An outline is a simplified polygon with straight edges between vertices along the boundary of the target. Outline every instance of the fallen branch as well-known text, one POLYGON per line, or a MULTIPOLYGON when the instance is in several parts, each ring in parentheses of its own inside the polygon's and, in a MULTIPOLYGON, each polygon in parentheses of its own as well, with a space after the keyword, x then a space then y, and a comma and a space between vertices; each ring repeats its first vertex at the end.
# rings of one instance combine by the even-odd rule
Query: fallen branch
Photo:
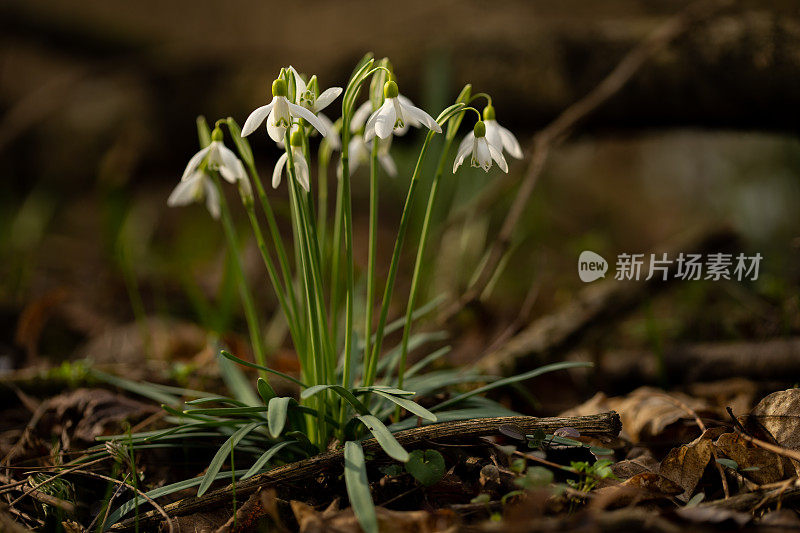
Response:
MULTIPOLYGON (((400 444, 409 447, 430 441, 476 438, 501 434, 498 429, 501 425, 514 424, 527 433, 540 429, 546 432, 552 432, 563 427, 577 428, 581 435, 616 437, 621 429, 621 423, 617 412, 608 412, 596 415, 579 417, 552 417, 542 418, 522 416, 486 418, 433 424, 399 432, 394 435, 400 444)), ((328 470, 341 469, 343 464, 343 452, 338 450, 279 467, 235 484, 236 498, 243 498, 266 486, 284 487, 294 482, 312 480, 328 470)), ((180 516, 221 505, 227 505, 232 499, 233 487, 229 486, 206 494, 201 497, 191 497, 163 506, 163 510, 170 516, 180 516)), ((147 528, 163 517, 157 512, 151 511, 139 517, 139 526, 147 528)), ((135 519, 131 518, 112 526, 112 531, 128 531, 135 527, 135 519)), ((365 453, 381 453, 381 448, 373 438, 362 442, 365 453)))
POLYGON ((647 350, 615 350, 602 354, 596 366, 599 379, 610 387, 633 383, 642 384, 659 382, 663 374, 670 383, 689 383, 720 380, 735 377, 743 377, 753 380, 786 380, 800 372, 800 337, 784 339, 775 339, 762 342, 724 342, 685 344, 665 348, 663 360, 664 368, 660 368, 654 354, 647 350))
POLYGON ((800 483, 796 480, 791 484, 787 484, 783 487, 774 489, 760 490, 742 494, 721 500, 717 500, 700 504, 699 507, 710 507, 727 509, 746 512, 750 512, 757 508, 769 507, 779 503, 786 503, 796 500, 800 497, 800 483))

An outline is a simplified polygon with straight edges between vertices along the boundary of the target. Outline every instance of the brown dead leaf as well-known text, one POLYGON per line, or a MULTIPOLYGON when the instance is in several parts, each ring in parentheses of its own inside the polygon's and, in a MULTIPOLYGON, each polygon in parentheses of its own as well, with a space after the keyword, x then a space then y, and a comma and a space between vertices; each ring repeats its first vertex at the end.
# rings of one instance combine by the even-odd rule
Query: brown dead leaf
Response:
POLYGON ((630 451, 625 459, 611 465, 612 471, 617 478, 624 480, 644 472, 657 472, 659 468, 659 463, 652 455, 649 450, 642 448, 636 447, 630 450, 630 451))
POLYGON ((787 460, 771 452, 750 445, 745 439, 734 433, 725 433, 718 438, 714 444, 724 455, 734 461, 739 465, 741 475, 757 484, 765 484, 777 482, 786 478, 788 472, 793 471, 787 460), (741 470, 757 466, 758 470, 741 470))
POLYGON ((685 492, 677 498, 687 502, 691 497, 706 468, 713 456, 713 446, 711 437, 707 434, 713 430, 707 430, 700 437, 688 444, 672 449, 662 462, 658 473, 671 480, 683 488, 685 492))
POLYGON ((642 472, 631 477, 618 485, 603 487, 594 491, 595 498, 592 504, 592 509, 603 509, 624 507, 642 501, 666 498, 680 494, 684 492, 683 488, 664 476, 651 472, 642 472))
MULTIPOLYGON (((425 511, 396 511, 376 506, 376 512, 379 529, 382 533, 446 533, 459 531, 456 515, 446 511, 429 512, 425 511)), ((351 508, 339 510, 336 502, 323 511, 318 511, 302 502, 292 501, 291 506, 299 525, 299 533, 358 533, 362 531, 351 508)))
MULTIPOLYGON (((717 415, 716 411, 705 401, 693 398, 684 394, 672 392, 668 394, 659 389, 651 387, 642 387, 633 391, 626 396, 608 398, 600 392, 582 405, 564 412, 561 416, 579 416, 590 415, 613 410, 619 413, 623 426, 621 436, 634 443, 645 442, 656 439, 664 434, 669 427, 684 419, 691 420, 691 416, 681 404, 686 406, 701 415, 717 415)), ((694 422, 689 427, 694 431, 694 422)))
MULTIPOLYGON (((794 388, 773 393, 762 399, 758 404, 744 420, 746 427, 756 433, 765 431, 780 446, 793 450, 800 451, 800 388, 794 388)), ((792 460, 796 473, 800 476, 800 462, 792 460)))

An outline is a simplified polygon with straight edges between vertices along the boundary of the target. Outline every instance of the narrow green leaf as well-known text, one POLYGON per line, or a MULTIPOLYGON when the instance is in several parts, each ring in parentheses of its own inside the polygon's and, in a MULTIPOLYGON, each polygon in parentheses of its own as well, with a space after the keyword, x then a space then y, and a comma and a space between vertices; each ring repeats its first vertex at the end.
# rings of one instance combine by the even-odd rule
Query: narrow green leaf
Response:
MULTIPOLYGON (((175 493, 198 485, 202 482, 203 477, 198 477, 177 482, 154 489, 145 493, 148 497, 154 500, 160 497, 175 493)), ((123 504, 109 515, 106 525, 109 527, 116 523, 124 516, 135 508, 137 499, 133 498, 123 504)), ((232 478, 232 473, 228 471, 218 473, 215 477, 214 481, 232 478)), ((139 505, 142 505, 142 499, 138 498, 139 505)))
POLYGON ((456 404, 464 399, 487 392, 496 388, 526 380, 547 373, 570 368, 585 367, 590 367, 594 364, 583 362, 561 362, 543 366, 525 373, 498 380, 468 392, 458 395, 435 406, 432 410, 439 410, 445 407, 456 404))
POLYGON ((377 391, 381 391, 390 394, 401 396, 412 396, 416 395, 416 392, 408 390, 404 390, 389 386, 383 385, 372 385, 374 386, 360 387, 352 389, 353 394, 363 394, 369 392, 377 391))
POLYGON ((205 475, 204 475, 197 494, 198 497, 203 495, 215 480, 224 462, 230 455, 230 450, 234 447, 249 433, 263 424, 259 422, 255 422, 246 425, 237 430, 218 450, 211 462, 205 475))
POLYGON ((374 393, 390 401, 416 415, 432 422, 437 422, 437 416, 433 413, 415 402, 402 397, 398 397, 380 390, 375 390, 374 393))
POLYGON ((241 129, 234 119, 231 117, 227 117, 227 124, 232 138, 243 161, 250 167, 254 166, 254 162, 253 153, 248 140, 241 136, 241 129))
POLYGON ((197 117, 196 122, 198 137, 201 148, 205 148, 207 146, 211 143, 211 132, 205 117, 201 115, 197 117))
POLYGON ((267 417, 268 421, 268 427, 270 435, 275 439, 279 438, 280 435, 284 428, 286 423, 289 405, 294 399, 290 397, 276 397, 269 400, 267 417))
POLYGON ((249 362, 239 358, 224 350, 221 350, 220 354, 226 358, 239 364, 248 367, 265 371, 281 377, 298 385, 304 388, 308 387, 303 382, 293 377, 283 373, 258 364, 249 362))
POLYGON ((351 506, 358 521, 365 533, 378 533, 378 524, 374 504, 371 496, 367 473, 367 469, 362 447, 359 442, 347 441, 344 448, 344 472, 346 487, 351 506))
POLYGON ((293 441, 283 441, 274 445, 264 452, 248 471, 239 479, 242 480, 249 478, 257 473, 281 450, 287 446, 296 443, 293 441))
POLYGON ((354 396, 352 392, 339 385, 315 385, 304 390, 301 394, 302 399, 308 398, 325 390, 330 389, 337 393, 349 403, 350 403, 357 412, 362 415, 369 415, 370 413, 367 407, 359 400, 354 396))
POLYGON ((410 367, 405 374, 406 379, 410 378, 451 351, 451 346, 446 346, 428 355, 410 367))
POLYGON ((221 375, 230 393, 237 399, 250 406, 256 406, 261 404, 258 396, 252 387, 252 383, 239 367, 235 365, 228 359, 224 357, 218 357, 217 360, 221 375))
POLYGON ((158 402, 175 407, 179 407, 184 404, 178 397, 164 392, 151 384, 146 382, 137 382, 109 374, 103 372, 95 369, 89 369, 90 374, 101 381, 158 402))
POLYGON ((372 434, 386 454, 398 461, 403 462, 408 461, 409 455, 407 451, 403 448, 384 424, 376 417, 372 415, 359 415, 357 418, 363 423, 372 434))

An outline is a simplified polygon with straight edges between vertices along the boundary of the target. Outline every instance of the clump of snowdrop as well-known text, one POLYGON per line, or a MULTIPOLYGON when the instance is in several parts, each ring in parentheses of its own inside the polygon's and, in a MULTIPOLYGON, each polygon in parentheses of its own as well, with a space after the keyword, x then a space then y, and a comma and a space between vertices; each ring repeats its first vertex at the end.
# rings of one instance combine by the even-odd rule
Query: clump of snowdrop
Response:
POLYGON ((453 174, 461 166, 467 155, 470 155, 470 162, 472 167, 480 167, 487 173, 492 165, 493 159, 504 173, 508 171, 507 163, 500 150, 487 140, 487 127, 484 121, 479 121, 475 124, 471 137, 467 136, 462 142, 456 157, 453 168, 453 174))
MULTIPOLYGON (((414 393, 402 390, 419 274, 431 228, 431 216, 454 140, 466 112, 478 114, 478 121, 459 146, 453 166, 454 174, 468 157, 471 165, 488 172, 495 163, 505 173, 509 171, 503 151, 518 159, 523 155, 515 136, 497 123, 489 95, 472 95, 470 84, 464 87, 456 101, 435 118, 401 95, 388 59, 376 63, 370 54, 360 62, 344 90, 335 86, 320 92, 318 77, 302 78, 294 67, 283 68, 271 87, 272 100, 251 112, 241 130, 232 118, 218 121, 211 132, 204 120, 198 120, 198 133, 205 146, 191 158, 167 202, 170 207, 203 201, 214 219, 222 219, 251 338, 256 367, 264 371, 257 388, 271 414, 280 408, 300 416, 284 416, 287 430, 283 436, 270 416, 268 432, 276 440, 301 431, 306 441, 322 451, 333 441, 345 442, 345 476, 349 491, 348 470, 364 460, 358 441, 371 431, 386 452, 399 462, 410 457, 385 426, 392 404, 435 422, 436 415, 407 398, 414 393), (236 225, 220 187, 226 182, 236 184, 300 363, 300 379, 281 374, 303 388, 299 403, 277 397, 267 381, 267 365, 257 310, 242 269, 236 225), (394 371, 388 363, 378 372, 383 340, 403 246, 409 228, 416 227, 408 222, 428 165, 422 164, 430 151, 440 149, 439 162, 430 184, 425 220, 422 225, 405 318, 400 356, 394 371), (411 127, 422 129, 426 137, 407 182, 407 190, 387 275, 379 275, 376 259, 380 173, 395 176, 403 174, 391 156, 392 137, 404 134, 411 127), (356 269, 353 257, 353 220, 351 174, 360 166, 370 168, 369 253, 365 284, 355 282, 356 269), (268 135, 283 151, 273 168, 271 184, 276 189, 288 173, 289 208, 275 212, 261 180, 248 137, 265 122, 268 135), (335 210, 329 210, 326 182, 327 168, 332 150, 342 150, 335 210), (334 122, 321 112, 340 96, 342 115, 334 122), (313 181, 313 141, 317 132, 326 139, 318 146, 318 174, 313 181), (354 301, 364 302, 364 329, 354 326, 354 301), (292 228, 292 240, 284 243, 277 213, 286 214, 289 220, 279 220, 292 228), (356 338, 364 339, 363 368, 355 369, 356 338), (221 125, 226 125, 239 157, 224 145, 221 125), (469 102, 484 96, 489 102, 481 115, 469 102), (374 299, 380 278, 385 279, 382 299, 374 299), (371 86, 365 103, 358 103, 363 85, 371 86), (442 144, 429 142, 447 127, 442 144), (381 302, 376 322, 372 320, 373 303, 381 302), (356 295, 356 287, 367 286, 363 300, 356 295), (258 202, 254 202, 251 179, 258 193, 258 202), (266 219, 268 232, 261 230, 261 220, 266 219), (325 230, 333 217, 333 232, 325 230)), ((371 533, 378 527, 362 509, 356 515, 363 528, 371 533)), ((209 469, 199 491, 206 491, 217 472, 209 469)), ((402 417, 397 407, 395 422, 402 417)))

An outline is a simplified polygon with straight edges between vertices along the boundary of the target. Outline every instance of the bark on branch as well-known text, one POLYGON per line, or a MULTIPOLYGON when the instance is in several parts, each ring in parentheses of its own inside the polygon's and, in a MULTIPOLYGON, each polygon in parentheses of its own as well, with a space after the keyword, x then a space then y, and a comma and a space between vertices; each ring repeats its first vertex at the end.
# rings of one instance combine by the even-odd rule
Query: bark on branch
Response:
MULTIPOLYGON (((581 435, 614 437, 619 434, 621 423, 618 414, 613 411, 596 415, 579 417, 548 417, 544 418, 521 416, 486 418, 433 424, 396 433, 395 437, 404 446, 412 448, 416 445, 430 441, 462 440, 485 436, 498 435, 500 426, 510 423, 517 426, 527 433, 540 429, 550 433, 562 427, 571 427, 577 429, 581 435)), ((235 491, 237 498, 246 497, 264 487, 274 486, 278 488, 291 483, 315 478, 324 472, 343 468, 343 452, 339 450, 282 466, 236 484, 235 491)), ((232 500, 233 488, 229 486, 206 494, 201 497, 190 497, 162 507, 169 516, 185 515, 219 505, 227 505, 232 500)), ((139 527, 148 527, 164 517, 152 510, 138 519, 139 527)), ((131 518, 112 526, 111 531, 129 531, 135 527, 136 521, 131 518)), ((374 438, 362 442, 365 452, 380 453, 381 449, 374 438)))

